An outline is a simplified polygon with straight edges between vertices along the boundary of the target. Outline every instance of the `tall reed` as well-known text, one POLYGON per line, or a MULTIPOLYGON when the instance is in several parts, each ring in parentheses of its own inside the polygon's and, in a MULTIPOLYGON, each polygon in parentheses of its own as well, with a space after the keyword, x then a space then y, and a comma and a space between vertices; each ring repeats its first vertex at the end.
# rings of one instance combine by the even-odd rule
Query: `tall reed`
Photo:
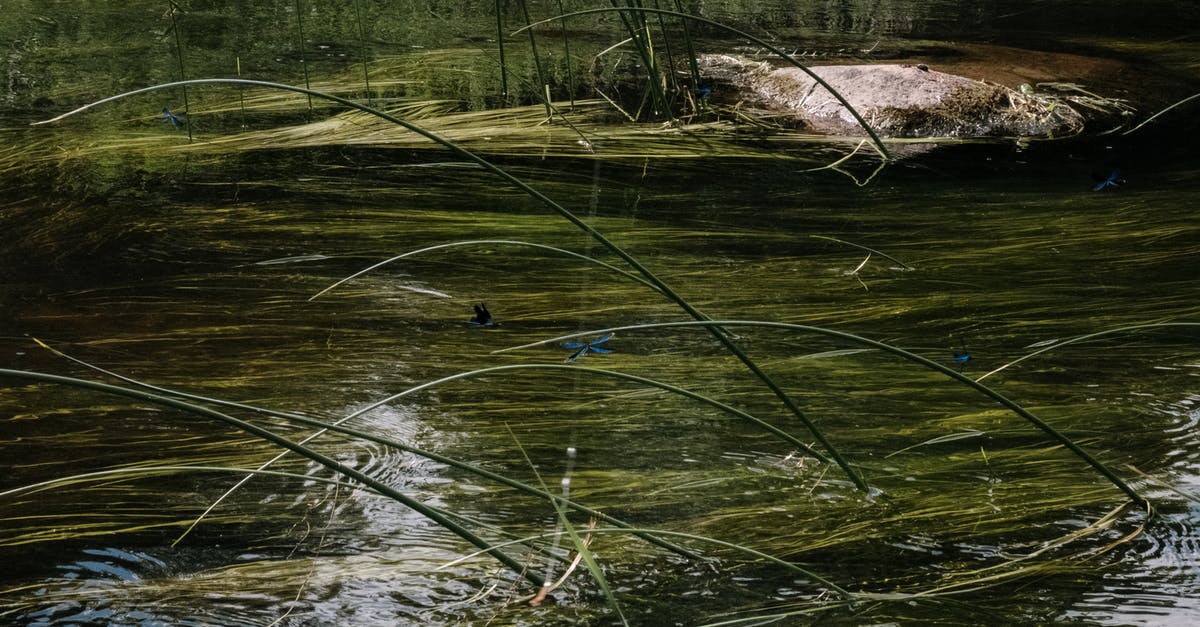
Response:
POLYGON ((356 18, 358 39, 362 61, 364 88, 368 104, 374 107, 373 94, 370 83, 369 63, 370 59, 370 52, 368 48, 365 31, 366 26, 360 4, 361 0, 353 0, 356 18))
MULTIPOLYGON (((168 13, 170 20, 170 28, 173 34, 175 56, 178 68, 180 81, 186 81, 186 76, 180 30, 177 16, 181 11, 177 3, 173 0, 168 0, 168 13)), ((190 115, 190 106, 188 98, 188 90, 186 84, 181 89, 184 104, 183 113, 187 119, 185 124, 188 135, 189 143, 193 141, 193 125, 190 115)))
MULTIPOLYGON (((306 51, 307 47, 304 31, 304 10, 302 0, 294 0, 294 7, 296 14, 297 46, 297 51, 306 89, 311 89, 309 70, 306 60, 306 51)), ((307 94, 307 101, 309 113, 313 113, 313 98, 312 94, 307 94)))
POLYGON ((508 69, 505 55, 502 0, 495 0, 494 7, 496 18, 496 25, 497 29, 496 38, 498 48, 501 84, 500 101, 500 107, 504 108, 508 106, 508 69))
MULTIPOLYGON (((549 89, 549 82, 544 72, 540 56, 538 50, 536 38, 532 29, 528 29, 529 40, 532 57, 538 81, 538 88, 534 91, 543 99, 547 118, 550 119, 553 115, 549 89)), ((532 23, 527 5, 526 0, 517 0, 520 7, 526 24, 526 29, 532 23)))
MULTIPOLYGON (((485 468, 372 433, 348 427, 344 425, 390 402, 447 382, 494 371, 489 369, 460 374, 419 385, 361 408, 334 421, 326 421, 298 414, 273 410, 253 405, 192 394, 149 384, 99 367, 61 352, 35 338, 36 343, 55 354, 90 369, 156 395, 162 395, 191 403, 200 403, 247 411, 319 429, 297 444, 304 446, 327 432, 339 433, 419 456, 501 484, 535 497, 549 499, 573 510, 623 528, 631 528, 628 523, 609 515, 563 498, 559 500, 552 494, 485 468)), ((282 453, 250 473, 208 507, 171 545, 176 545, 221 502, 258 472, 264 471, 282 457, 282 453)), ((698 560, 704 559, 690 550, 658 539, 652 535, 638 536, 650 543, 689 559, 698 560)), ((553 369, 570 369, 561 365, 549 365, 553 369)), ((513 369, 509 366, 495 370, 513 369)), ((699 401, 705 398, 694 395, 699 401)))

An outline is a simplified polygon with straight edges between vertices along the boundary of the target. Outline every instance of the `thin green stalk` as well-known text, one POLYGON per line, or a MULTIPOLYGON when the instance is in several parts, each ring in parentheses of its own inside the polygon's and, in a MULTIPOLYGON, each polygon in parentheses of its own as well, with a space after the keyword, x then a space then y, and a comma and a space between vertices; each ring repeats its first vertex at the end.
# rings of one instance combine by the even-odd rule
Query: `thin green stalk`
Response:
POLYGON ((470 240, 436 245, 404 253, 377 263, 342 279, 325 288, 308 299, 312 301, 343 284, 379 268, 401 259, 431 251, 460 246, 487 245, 509 245, 530 247, 576 258, 601 266, 648 286, 658 292, 658 287, 637 275, 597 259, 571 251, 542 244, 513 240, 470 240))
POLYGON ((1136 126, 1122 133, 1122 135, 1129 135, 1149 124, 1155 119, 1172 110, 1191 101, 1200 98, 1200 92, 1172 104, 1151 116, 1136 126))
MULTIPOLYGON (((175 47, 175 55, 178 65, 180 81, 186 81, 186 75, 183 57, 180 31, 176 16, 180 9, 174 0, 168 0, 169 7, 168 12, 174 37, 175 47)), ((182 89, 182 93, 184 104, 184 114, 187 119, 185 124, 188 134, 189 143, 193 142, 193 126, 190 111, 187 86, 185 84, 182 89)))
MULTIPOLYGON (((657 388, 692 399, 743 419, 769 432, 824 463, 831 463, 830 458, 820 453, 790 434, 750 414, 711 398, 667 383, 618 371, 563 364, 513 364, 483 368, 465 372, 461 372, 415 386, 375 402, 355 412, 354 417, 414 393, 456 380, 509 371, 526 370, 558 370, 576 373, 582 372, 624 380, 657 388)), ((496 351, 501 352, 536 345, 532 344, 496 351)))
POLYGON ((818 235, 812 235, 809 237, 831 241, 843 244, 866 251, 867 252, 876 254, 896 263, 906 270, 914 270, 914 268, 894 257, 875 249, 858 244, 833 237, 818 235))
MULTIPOLYGON (((632 40, 646 70, 649 90, 649 97, 668 119, 674 115, 659 81, 659 71, 649 35, 648 25, 642 14, 636 11, 641 8, 636 4, 636 0, 626 0, 626 7, 619 6, 617 0, 610 0, 613 8, 604 10, 621 11, 620 16, 632 40), (632 11, 632 15, 627 15, 624 11, 632 11)), ((544 20, 534 25, 549 21, 544 20)), ((562 17, 574 14, 567 14, 562 17)))
MULTIPOLYGON (((675 57, 668 31, 666 25, 665 16, 661 13, 657 15, 658 26, 663 38, 664 45, 663 47, 667 60, 667 67, 672 70, 664 74, 664 78, 669 82, 671 89, 666 92, 671 95, 668 101, 668 105, 671 111, 675 111, 675 105, 676 99, 680 91, 676 72, 673 71, 676 66, 675 57)), ((659 0, 654 0, 656 8, 661 8, 659 0)))
MULTIPOLYGON (((543 98, 546 111, 547 119, 552 118, 553 114, 551 107, 551 100, 548 92, 549 86, 549 82, 544 74, 536 42, 536 38, 532 29, 528 29, 531 51, 539 84, 540 89, 535 90, 540 94, 544 94, 543 98)), ((527 28, 531 21, 530 15, 527 7, 526 0, 517 0, 522 12, 527 28)))
MULTIPOLYGON (((561 32, 563 41, 564 51, 565 68, 567 79, 567 92, 570 105, 573 110, 575 103, 574 99, 575 87, 573 66, 570 49, 570 41, 566 27, 566 21, 564 20, 561 25, 561 32)), ((565 10, 562 0, 557 0, 559 10, 562 14, 565 10)))
POLYGON ((615 12, 658 13, 665 15, 672 15, 683 19, 696 21, 716 27, 761 46, 774 53, 790 64, 804 72, 825 89, 847 109, 872 140, 885 161, 891 160, 890 154, 883 142, 861 115, 846 99, 823 79, 785 52, 772 44, 750 34, 722 23, 686 13, 661 9, 641 7, 614 7, 589 9, 545 19, 518 30, 513 34, 556 20, 604 12, 615 12))
MULTIPOLYGON (((594 534, 615 533, 638 533, 655 536, 675 537, 715 545, 745 553, 781 566, 803 577, 809 578, 826 587, 843 599, 855 599, 861 595, 850 592, 828 579, 792 563, 749 547, 728 542, 710 537, 690 533, 647 528, 628 529, 622 528, 596 528, 589 531, 594 534)), ((563 533, 558 531, 512 540, 495 546, 501 548, 506 546, 525 543, 563 533)), ((449 567, 483 553, 477 553, 473 555, 464 556, 439 568, 449 567)))
MULTIPOLYGON (((283 84, 242 79, 210 79, 185 80, 182 84, 219 84, 252 85, 295 92, 326 99, 363 112, 371 114, 398 125, 445 147, 458 156, 475 163, 516 187, 555 212, 598 242, 644 277, 695 320, 705 321, 709 319, 635 258, 563 206, 488 160, 412 123, 353 101, 330 94, 283 84)), ((712 335, 756 376, 813 435, 839 467, 861 491, 867 492, 869 488, 864 480, 788 394, 741 349, 725 331, 714 325, 707 327, 712 335)), ((180 83, 165 83, 123 93, 93 102, 61 115, 31 125, 39 125, 53 122, 105 103, 143 93, 179 86, 180 83)))
POLYGON ((0 377, 11 377, 63 385, 96 391, 181 410, 190 413, 214 419, 296 453, 341 475, 352 479, 412 509, 445 529, 487 552, 514 572, 539 587, 544 583, 539 575, 530 572, 519 562, 507 554, 492 548, 490 543, 431 507, 412 498, 356 469, 347 466, 328 456, 303 446, 264 428, 212 409, 170 397, 144 391, 74 378, 37 372, 6 369, 0 369, 0 377))
POLYGON ((361 9, 360 0, 353 0, 356 17, 362 62, 364 79, 364 84, 369 105, 374 106, 373 97, 373 92, 370 85, 369 68, 369 55, 366 41, 365 30, 365 23, 361 9))
POLYGON ((496 14, 497 36, 497 41, 499 56, 501 84, 501 108, 506 108, 508 105, 508 92, 507 77, 508 71, 505 58, 503 22, 502 0, 496 0, 494 5, 496 14))
MULTIPOLYGON (((552 499, 551 503, 554 508, 559 522, 566 531, 577 553, 583 560, 586 567, 599 586, 601 591, 623 625, 628 625, 628 621, 625 616, 615 595, 608 583, 602 569, 595 559, 586 542, 571 523, 562 505, 556 500, 552 499)), ((546 493, 550 492, 533 462, 511 428, 506 424, 505 426, 533 473, 541 489, 546 493)))
MULTIPOLYGON (((219 466, 195 465, 160 465, 116 468, 61 477, 1 491, 0 498, 13 497, 29 494, 35 494, 53 489, 67 487, 94 481, 105 481, 107 486, 114 478, 120 479, 124 475, 135 475, 131 479, 154 476, 161 476, 179 473, 206 473, 262 475, 296 479, 307 483, 311 482, 322 483, 336 487, 358 490, 360 486, 330 477, 294 472, 219 466)), ((430 506, 435 510, 446 516, 461 520, 497 533, 510 536, 514 534, 479 520, 437 507, 430 506)), ((561 557, 543 551, 539 551, 551 558, 562 561, 561 557)), ((5 546, 12 546, 21 542, 10 542, 5 546)))
MULTIPOLYGON (((697 60, 697 54, 690 33, 690 29, 687 20, 682 20, 683 34, 685 45, 691 82, 691 87, 693 91, 701 89, 701 82, 697 60)), ((677 12, 683 13, 682 0, 674 0, 677 12)))
POLYGON ((1151 508, 1150 503, 1105 465, 1057 430, 1016 403, 993 389, 963 375, 958 371, 937 362, 894 346, 849 333, 814 326, 765 321, 728 320, 697 321, 652 323, 595 329, 555 337, 519 346, 500 349, 492 352, 499 353, 559 342, 568 339, 634 330, 702 326, 747 326, 784 329, 808 332, 836 338, 882 350, 941 373, 989 397, 1035 426, 1087 463, 1140 506, 1151 508))
POLYGON ((86 481, 106 479, 116 476, 132 474, 146 476, 184 472, 208 472, 228 474, 250 474, 291 478, 357 489, 359 486, 328 477, 316 475, 283 471, 217 466, 195 465, 165 465, 163 466, 146 466, 115 468, 61 477, 0 491, 0 498, 5 498, 37 493, 86 481))
MULTIPOLYGON (((305 88, 311 90, 309 71, 307 66, 305 50, 306 46, 304 33, 302 0, 295 0, 294 4, 297 17, 297 49, 303 73, 305 88)), ((310 114, 313 112, 313 107, 312 94, 307 94, 307 101, 310 114)))

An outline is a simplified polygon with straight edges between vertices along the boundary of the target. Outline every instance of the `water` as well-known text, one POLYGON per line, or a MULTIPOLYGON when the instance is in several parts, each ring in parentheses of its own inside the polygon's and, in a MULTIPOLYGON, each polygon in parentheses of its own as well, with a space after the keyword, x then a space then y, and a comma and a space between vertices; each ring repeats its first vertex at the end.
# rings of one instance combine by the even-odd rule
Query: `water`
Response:
MULTIPOLYGON (((696 624, 787 614, 786 622, 1039 622, 1186 624, 1200 617, 1191 593, 1196 585, 1198 352, 1194 327, 1141 329, 1066 346, 1012 366, 983 381, 1075 439, 1138 488, 1160 510, 1146 527, 1120 491, 1011 412, 942 376, 846 341, 791 330, 732 329, 742 347, 769 371, 864 475, 874 490, 864 495, 836 468, 722 410, 646 386, 561 370, 507 371, 445 383, 386 404, 347 424, 561 493, 636 525, 743 544, 802 566, 852 592, 875 595, 863 604, 833 603, 828 584, 738 551, 670 537, 715 561, 693 562, 596 524, 591 545, 627 618, 635 624, 696 624)), ((115 85, 73 80, 61 60, 31 83, 36 65, 116 27, 140 45, 107 42, 137 85, 172 78, 160 7, 87 11, 68 2, 4 25, 12 37, 3 135, 19 158, 4 160, 0 366, 114 381, 36 345, 33 339, 118 374, 185 392, 334 420, 417 384, 498 364, 560 364, 572 354, 559 344, 494 355, 491 351, 576 331, 687 318, 646 286, 579 259, 498 242, 427 251, 310 297, 347 275, 407 250, 466 240, 522 240, 620 262, 542 205, 453 155, 379 134, 367 144, 342 145, 329 138, 377 132, 356 119, 294 148, 284 133, 254 150, 187 149, 186 136, 158 122, 163 105, 154 98, 51 127, 24 128, 33 119, 109 94, 115 85), (470 326, 474 304, 485 302, 500 326, 470 326)), ((486 138, 452 126, 472 148, 514 142, 487 155, 580 215, 715 319, 769 320, 834 328, 909 349, 976 378, 1050 342, 1139 323, 1195 322, 1197 161, 1187 141, 1195 124, 1180 119, 1122 138, 945 145, 892 164, 866 183, 877 163, 867 155, 847 162, 843 170, 805 171, 848 152, 848 145, 758 138, 736 155, 722 137, 609 137, 581 121, 600 152, 585 155, 561 126, 497 140, 518 114, 486 127, 486 138), (1092 171, 1118 163, 1126 183, 1095 193, 1092 171), (714 153, 704 158, 659 156, 665 145, 695 141, 714 153)), ((581 566, 546 602, 527 604, 533 589, 486 556, 455 562, 475 549, 399 503, 354 486, 293 455, 271 467, 288 475, 257 476, 173 546, 193 520, 250 469, 271 458, 278 449, 212 419, 63 386, 9 379, 0 398, 0 437, 7 461, 2 490, 82 473, 143 468, 4 499, 0 617, 16 624, 572 624, 615 620, 598 587, 581 566)), ((1170 2, 1127 19, 1128 33, 1113 33, 1118 3, 1095 3, 1080 14, 1057 3, 887 3, 885 11, 727 7, 757 29, 810 34, 824 52, 893 35, 943 43, 971 34, 990 43, 1098 50, 1195 82, 1195 41, 1177 38, 1195 10, 1170 2)), ((465 517, 470 528, 496 541, 562 530, 553 506, 450 465, 344 435, 324 435, 313 445, 335 459, 424 502, 465 517)), ((575 365, 613 369, 684 387, 744 410, 809 441, 813 438, 709 335, 694 329, 624 330, 575 365)), ((188 9, 189 69, 220 68, 232 40, 258 75, 301 83, 286 32, 240 41, 270 12, 292 16, 290 1, 237 21, 221 6, 188 9)), ((242 117, 237 92, 189 93, 201 141, 308 121, 304 99, 242 117)), ((354 18, 312 3, 310 72, 318 79, 345 69, 352 85, 359 50, 354 18)), ((380 58, 411 45, 456 47, 460 35, 377 19, 369 55, 380 58)), ((521 549, 508 550, 534 572, 555 580, 566 566, 521 549)), ((263 416, 255 422, 299 441, 312 431, 263 416)), ((545 551, 567 555, 568 539, 546 540, 545 551)), ((79 77, 96 77, 88 61, 76 60, 79 77)), ((588 516, 570 516, 587 536, 588 516)))

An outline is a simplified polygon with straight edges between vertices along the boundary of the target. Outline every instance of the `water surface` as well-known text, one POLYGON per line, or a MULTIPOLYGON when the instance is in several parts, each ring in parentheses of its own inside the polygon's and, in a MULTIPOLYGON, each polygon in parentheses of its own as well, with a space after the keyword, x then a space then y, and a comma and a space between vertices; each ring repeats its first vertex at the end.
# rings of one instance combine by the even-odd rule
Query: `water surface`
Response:
MULTIPOLYGON (((687 542, 713 562, 695 563, 623 535, 595 532, 592 546, 629 622, 699 624, 792 613, 786 621, 1184 623, 1200 618, 1196 604, 1197 332, 1180 326, 1117 333, 1053 350, 983 379, 1069 436, 1141 490, 1161 512, 1150 522, 1115 487, 1020 418, 947 377, 843 340, 790 330, 736 327, 737 341, 837 444, 875 490, 863 495, 838 469, 748 423, 690 399, 582 371, 518 371, 455 381, 383 405, 354 420, 353 426, 561 492, 633 524, 735 542, 799 564, 853 592, 903 595, 855 605, 831 603, 827 585, 724 547, 687 542)), ((111 85, 84 79, 98 70, 78 58, 58 65, 53 83, 8 82, 4 273, 0 289, 0 366, 115 381, 36 345, 34 340, 121 375, 176 390, 334 420, 416 384, 491 365, 561 364, 571 351, 555 344, 504 354, 491 351, 586 329, 688 319, 677 307, 628 277, 543 250, 492 242, 430 252, 386 266, 309 300, 332 282, 402 252, 463 240, 522 240, 620 262, 536 200, 446 152, 340 117, 337 127, 305 127, 335 114, 295 98, 242 112, 235 90, 189 90, 198 142, 157 121, 158 110, 177 101, 151 97, 46 128, 24 124, 126 87, 175 78, 162 10, 88 10, 66 3, 4 21, 23 34, 21 53, 55 60, 81 42, 125 55, 111 85), (277 133, 278 146, 248 139, 233 149, 203 143, 242 132, 277 133), (473 304, 485 302, 501 326, 469 326, 473 304)), ((1140 133, 1049 141, 946 144, 875 171, 878 161, 864 153, 838 169, 811 170, 849 152, 855 143, 697 133, 663 141, 649 125, 634 140, 600 135, 589 154, 558 124, 543 132, 514 112, 487 130, 519 129, 523 144, 507 150, 445 115, 428 117, 585 219, 713 318, 812 324, 888 342, 979 377, 1050 342, 1137 324, 1196 322, 1198 162, 1187 141, 1196 123, 1175 116, 1140 133), (1097 193, 1092 175, 1116 166, 1125 183, 1097 193), (669 143, 711 148, 667 155, 669 143)), ((154 466, 209 467, 112 475, 5 499, 0 548, 9 567, 0 578, 0 613, 18 624, 176 624, 571 623, 616 620, 594 581, 581 568, 537 607, 522 600, 534 591, 486 556, 451 564, 474 549, 403 505, 352 485, 330 485, 331 472, 291 456, 239 490, 175 545, 176 538, 226 489, 277 451, 270 444, 196 415, 50 384, 7 379, 0 401, 6 489, 86 472, 154 466)), ((1118 3, 1095 3, 1081 16, 1061 3, 888 3, 878 11, 781 10, 735 3, 716 13, 763 32, 808 33, 824 54, 864 41, 973 41, 1105 55, 1196 81, 1196 42, 1177 32, 1189 6, 1163 2, 1157 19, 1135 16, 1114 33, 1118 3)), ((561 530, 552 506, 447 465, 344 435, 324 435, 315 448, 406 493, 466 518, 474 530, 496 540, 561 530)), ((805 427, 704 331, 678 328, 623 332, 576 363, 665 381, 737 406, 811 443, 805 427)), ((305 58, 314 80, 349 83, 360 57, 459 49, 489 21, 422 35, 378 19, 364 49, 353 17, 313 3, 305 58)), ((189 74, 224 64, 238 23, 230 6, 185 7, 189 74)), ((303 83, 285 32, 236 48, 259 77, 303 83)), ((510 551, 535 571, 557 579, 564 566, 524 549, 510 551)), ((299 441, 311 431, 260 416, 255 421, 299 441)), ((254 10, 288 16, 294 2, 254 10)), ((567 556, 566 538, 543 549, 567 556)), ((570 517, 586 535, 587 517, 570 517)))

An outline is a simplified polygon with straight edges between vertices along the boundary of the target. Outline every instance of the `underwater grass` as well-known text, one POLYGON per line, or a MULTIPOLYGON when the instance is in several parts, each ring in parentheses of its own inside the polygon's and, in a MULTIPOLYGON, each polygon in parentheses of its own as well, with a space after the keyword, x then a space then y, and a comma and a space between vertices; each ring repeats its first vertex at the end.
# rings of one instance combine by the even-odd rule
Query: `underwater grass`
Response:
MULTIPOLYGON (((944 521, 953 520, 955 533, 970 529, 960 520, 952 517, 956 513, 952 503, 946 502, 930 508, 912 516, 912 528, 927 527, 943 524, 944 521)), ((1069 498, 1064 498, 1056 502, 1039 501, 1033 504, 1040 512, 1054 507, 1060 511, 1065 508, 1086 507, 1097 501, 1104 503, 1108 490, 1100 490, 1098 495, 1091 494, 1077 498, 1073 495, 1069 498)), ((1031 491, 1051 493, 1058 489, 1060 484, 1063 488, 1072 487, 1066 475, 1055 471, 1074 473, 1074 469, 1060 465, 1047 468, 1046 472, 1051 476, 1050 480, 1032 487, 1031 491)), ((968 251, 964 254, 957 251, 952 255, 947 255, 952 263, 960 261, 966 264, 980 264, 990 254, 1005 252, 1022 253, 1020 248, 1005 249, 985 247, 979 250, 968 251)), ((852 315, 860 315, 867 320, 879 320, 886 313, 887 303, 866 303, 861 311, 857 309, 852 315)), ((730 508, 726 522, 756 520, 753 506, 744 506, 740 508, 730 508)), ((871 532, 871 523, 854 524, 851 532, 838 538, 839 541, 847 542, 856 537, 868 537, 871 532)), ((1061 303, 1055 304, 1048 299, 1034 311, 1050 315, 1057 309, 1061 311, 1061 303)), ((923 246, 924 242, 899 242, 910 250, 929 250, 934 247, 923 246)), ((1037 455, 1030 452, 1026 461, 1033 467, 1037 462, 1037 455)), ((1011 520, 1020 520, 1020 515, 1010 512, 1005 516, 1011 520)), ((1029 570, 1024 574, 1028 577, 1035 577, 1039 574, 1046 574, 1029 570)), ((831 316, 850 316, 850 313, 830 312, 831 316)), ((1072 239, 1084 240, 1087 234, 1072 235, 1072 239)), ((1104 315, 1116 317, 1122 315, 1122 310, 1104 315)), ((791 538, 785 538, 778 543, 783 546, 791 538)), ((1037 293, 1033 293, 1028 296, 1032 300, 1037 299, 1037 293)), ((706 364, 702 364, 697 367, 701 369, 712 366, 706 364)), ((800 315, 788 310, 784 315, 800 315)), ((1003 460, 1002 456, 997 455, 992 461, 1003 460)), ((647 477, 647 482, 639 485, 650 485, 651 477, 647 477)), ((452 410, 458 408, 447 403, 447 407, 452 410)), ((1037 453, 1044 453, 1051 449, 1042 449, 1037 453)), ((876 245, 880 248, 891 250, 886 246, 876 245)), ((895 521, 880 521, 881 525, 895 521)), ((948 487, 952 485, 948 480, 944 485, 948 487)), ((1155 254, 1165 255, 1170 253, 1160 252, 1155 254)), ((919 263, 923 270, 926 266, 922 263, 919 263)), ((736 483, 730 490, 735 491, 736 483)), ((1047 294, 1053 296, 1048 289, 1047 294)), ((847 228, 847 232, 854 232, 847 228)), ((1003 298, 998 295, 994 298, 1003 298)), ((685 368, 680 366, 680 371, 685 368)), ((808 520, 804 524, 810 524, 808 520)), ((903 257, 907 256, 896 253, 903 257)))

